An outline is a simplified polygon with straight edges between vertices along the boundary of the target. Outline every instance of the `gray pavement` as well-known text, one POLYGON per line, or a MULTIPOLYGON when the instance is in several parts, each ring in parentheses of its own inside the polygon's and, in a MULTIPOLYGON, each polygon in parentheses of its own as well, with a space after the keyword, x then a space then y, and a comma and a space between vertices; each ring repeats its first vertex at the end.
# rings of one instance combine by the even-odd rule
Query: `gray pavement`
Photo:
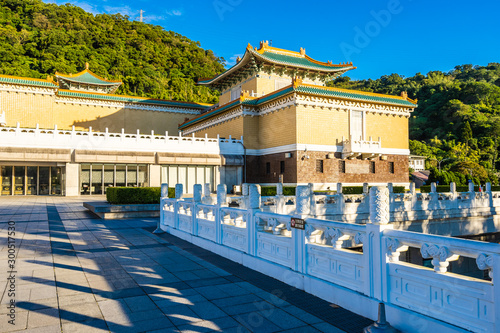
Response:
POLYGON ((0 281, 2 295, 0 311, 0 332, 54 332, 249 332, 361 332, 371 321, 341 308, 167 234, 157 236, 152 234, 158 219, 98 220, 82 207, 82 201, 99 200, 103 198, 23 197, 0 197, 0 281), (15 299, 15 322, 9 315, 13 310, 7 306, 15 299), (9 255, 16 258, 9 263, 9 255))

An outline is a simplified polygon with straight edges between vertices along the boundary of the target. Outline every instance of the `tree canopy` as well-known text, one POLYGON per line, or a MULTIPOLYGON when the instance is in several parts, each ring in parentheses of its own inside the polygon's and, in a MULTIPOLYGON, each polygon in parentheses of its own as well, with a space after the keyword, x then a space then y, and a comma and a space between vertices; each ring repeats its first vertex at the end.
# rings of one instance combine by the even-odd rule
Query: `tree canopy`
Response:
POLYGON ((365 80, 353 81, 346 77, 340 77, 329 84, 333 86, 388 94, 399 95, 403 91, 407 91, 410 98, 418 100, 418 106, 410 118, 410 149, 412 153, 428 157, 427 168, 436 167, 435 173, 439 172, 439 165, 443 171, 461 173, 468 177, 483 182, 489 180, 496 183, 498 178, 496 173, 500 165, 498 157, 500 130, 500 63, 491 63, 486 66, 474 66, 469 64, 457 66, 450 72, 433 71, 425 75, 420 73, 408 78, 395 74, 387 75, 375 80, 365 80))
POLYGON ((0 74, 40 78, 52 75, 57 71, 64 73, 75 73, 83 70, 86 62, 90 62, 90 69, 100 76, 124 82, 117 93, 163 99, 215 103, 219 97, 217 93, 205 87, 195 85, 195 79, 199 77, 211 77, 223 71, 224 59, 216 57, 211 50, 202 49, 199 42, 195 42, 175 32, 167 31, 163 27, 130 20, 128 16, 101 14, 93 15, 72 4, 58 5, 35 0, 0 0, 0 74))

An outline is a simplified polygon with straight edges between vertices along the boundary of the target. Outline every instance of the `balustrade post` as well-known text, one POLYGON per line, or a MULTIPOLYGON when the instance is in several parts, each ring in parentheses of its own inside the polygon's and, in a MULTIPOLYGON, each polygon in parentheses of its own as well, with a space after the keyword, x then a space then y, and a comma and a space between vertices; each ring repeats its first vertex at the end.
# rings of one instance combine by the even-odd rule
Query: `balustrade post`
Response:
POLYGON ((246 209, 248 208, 249 192, 249 184, 247 183, 243 183, 242 186, 242 195, 243 199, 242 199, 244 207, 241 207, 246 209))
POLYGON ((367 183, 363 183, 363 194, 367 196, 369 195, 369 184, 367 183))
POLYGON ((344 214, 345 208, 345 197, 343 193, 343 187, 342 183, 337 183, 337 214, 344 214))
POLYGON ((152 233, 156 234, 160 234, 164 233, 160 226, 164 221, 164 209, 165 200, 163 200, 168 198, 168 185, 167 183, 163 183, 162 185, 161 183, 161 189, 160 208, 160 216, 159 221, 158 221, 156 230, 152 233))
MULTIPOLYGON (((295 254, 292 269, 298 272, 304 272, 306 269, 306 259, 305 255, 306 251, 306 239, 305 230, 303 230, 292 228, 292 241, 294 249, 295 249, 294 254, 295 254)), ((304 219, 308 218, 310 215, 311 206, 310 193, 310 186, 296 186, 296 209, 295 213, 293 217, 304 219)), ((307 229, 307 223, 306 226, 307 229)))
POLYGON ((203 188, 201 184, 195 184, 193 187, 193 201, 192 222, 192 234, 196 236, 198 236, 198 207, 202 202, 202 198, 203 188))
POLYGON ((183 184, 176 184, 175 189, 175 198, 176 200, 174 208, 175 215, 174 216, 174 228, 177 229, 178 229, 179 225, 179 216, 178 212, 179 208, 179 202, 182 198, 183 194, 183 184))
POLYGON ((204 184, 203 193, 203 197, 202 202, 205 204, 211 205, 212 204, 211 195, 211 185, 210 183, 206 183, 204 184))
POLYGON ((432 182, 431 185, 431 191, 429 195, 430 197, 430 202, 428 208, 429 209, 435 210, 438 209, 438 205, 439 205, 438 199, 437 186, 435 182, 432 182))
POLYGON ((283 192, 283 184, 281 183, 277 183, 276 188, 277 188, 276 199, 276 213, 279 214, 285 214, 284 208, 285 204, 285 202, 283 192))
POLYGON ((255 214, 261 211, 261 189, 260 185, 252 184, 248 187, 249 197, 247 209, 247 232, 248 246, 247 253, 253 256, 255 256, 257 245, 257 233, 256 226, 257 222, 255 218, 255 214))
POLYGON ((485 192, 487 195, 488 200, 488 204, 491 211, 494 207, 493 203, 492 188, 492 187, 490 182, 487 182, 485 186, 485 192))
POLYGON ((314 217, 316 217, 316 202, 314 192, 314 185, 313 183, 309 183, 308 185, 309 189, 310 207, 310 213, 308 213, 314 217))
POLYGON ((387 229, 393 229, 393 225, 389 224, 390 218, 390 214, 389 191, 387 187, 375 186, 370 189, 370 221, 366 226, 366 236, 363 245, 363 258, 366 269, 365 274, 365 281, 367 281, 365 292, 370 297, 386 302, 388 298, 387 267, 388 262, 387 251, 387 244, 385 244, 383 236, 383 231, 387 229))
POLYGON ((216 242, 219 244, 223 243, 222 242, 222 225, 221 208, 223 207, 227 207, 227 186, 224 184, 218 184, 217 187, 216 218, 216 242))
POLYGON ((452 202, 452 208, 458 208, 458 194, 456 188, 456 183, 454 182, 450 182, 450 187, 451 199, 450 199, 452 202))

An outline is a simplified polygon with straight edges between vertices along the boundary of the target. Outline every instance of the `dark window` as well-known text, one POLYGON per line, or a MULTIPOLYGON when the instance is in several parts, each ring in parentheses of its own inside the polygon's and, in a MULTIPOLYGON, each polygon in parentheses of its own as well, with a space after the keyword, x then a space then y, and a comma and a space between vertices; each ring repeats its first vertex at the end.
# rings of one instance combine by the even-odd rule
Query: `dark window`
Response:
POLYGON ((340 160, 339 163, 339 173, 345 173, 346 171, 346 164, 344 160, 340 160))
POLYGON ((280 174, 284 174, 285 172, 285 161, 280 161, 280 174))
POLYGON ((370 173, 375 173, 375 163, 374 161, 370 161, 370 173))
POLYGON ((394 162, 389 162, 389 173, 393 173, 392 174, 395 172, 394 167, 394 162))
POLYGON ((323 160, 316 160, 316 172, 323 173, 323 160))
POLYGON ((271 172, 271 166, 270 162, 266 162, 266 174, 270 174, 271 172))

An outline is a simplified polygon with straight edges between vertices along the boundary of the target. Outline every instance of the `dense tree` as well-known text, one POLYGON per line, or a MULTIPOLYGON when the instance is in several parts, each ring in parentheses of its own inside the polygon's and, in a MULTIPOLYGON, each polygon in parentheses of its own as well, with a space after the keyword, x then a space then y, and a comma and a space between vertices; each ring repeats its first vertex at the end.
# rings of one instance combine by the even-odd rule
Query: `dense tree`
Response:
POLYGON ((224 60, 215 56, 212 51, 201 49, 200 44, 172 31, 167 31, 159 26, 132 21, 126 16, 119 14, 111 15, 103 14, 93 15, 76 6, 69 4, 60 6, 36 0, 0 0, 0 74, 44 78, 58 71, 64 73, 76 73, 84 68, 85 62, 89 62, 91 70, 100 76, 124 81, 117 93, 164 99, 204 102, 216 102, 218 94, 205 87, 197 86, 193 83, 197 77, 210 77, 224 70, 224 60))
POLYGON ((477 181, 490 180, 497 183, 496 171, 500 166, 498 158, 500 131, 500 63, 491 63, 486 66, 475 66, 468 64, 457 66, 451 71, 447 73, 436 71, 423 75, 419 73, 412 77, 406 78, 396 74, 387 75, 375 80, 351 80, 346 77, 340 77, 330 83, 331 86, 398 95, 403 91, 407 91, 410 98, 418 99, 418 106, 410 119, 410 149, 412 153, 428 157, 427 166, 438 173, 439 163, 446 174, 441 175, 441 181, 451 178, 462 181, 472 177, 477 181), (457 174, 463 172, 463 178, 457 174), (457 173, 454 177, 449 173, 457 173), (471 176, 469 169, 474 171, 471 176))

